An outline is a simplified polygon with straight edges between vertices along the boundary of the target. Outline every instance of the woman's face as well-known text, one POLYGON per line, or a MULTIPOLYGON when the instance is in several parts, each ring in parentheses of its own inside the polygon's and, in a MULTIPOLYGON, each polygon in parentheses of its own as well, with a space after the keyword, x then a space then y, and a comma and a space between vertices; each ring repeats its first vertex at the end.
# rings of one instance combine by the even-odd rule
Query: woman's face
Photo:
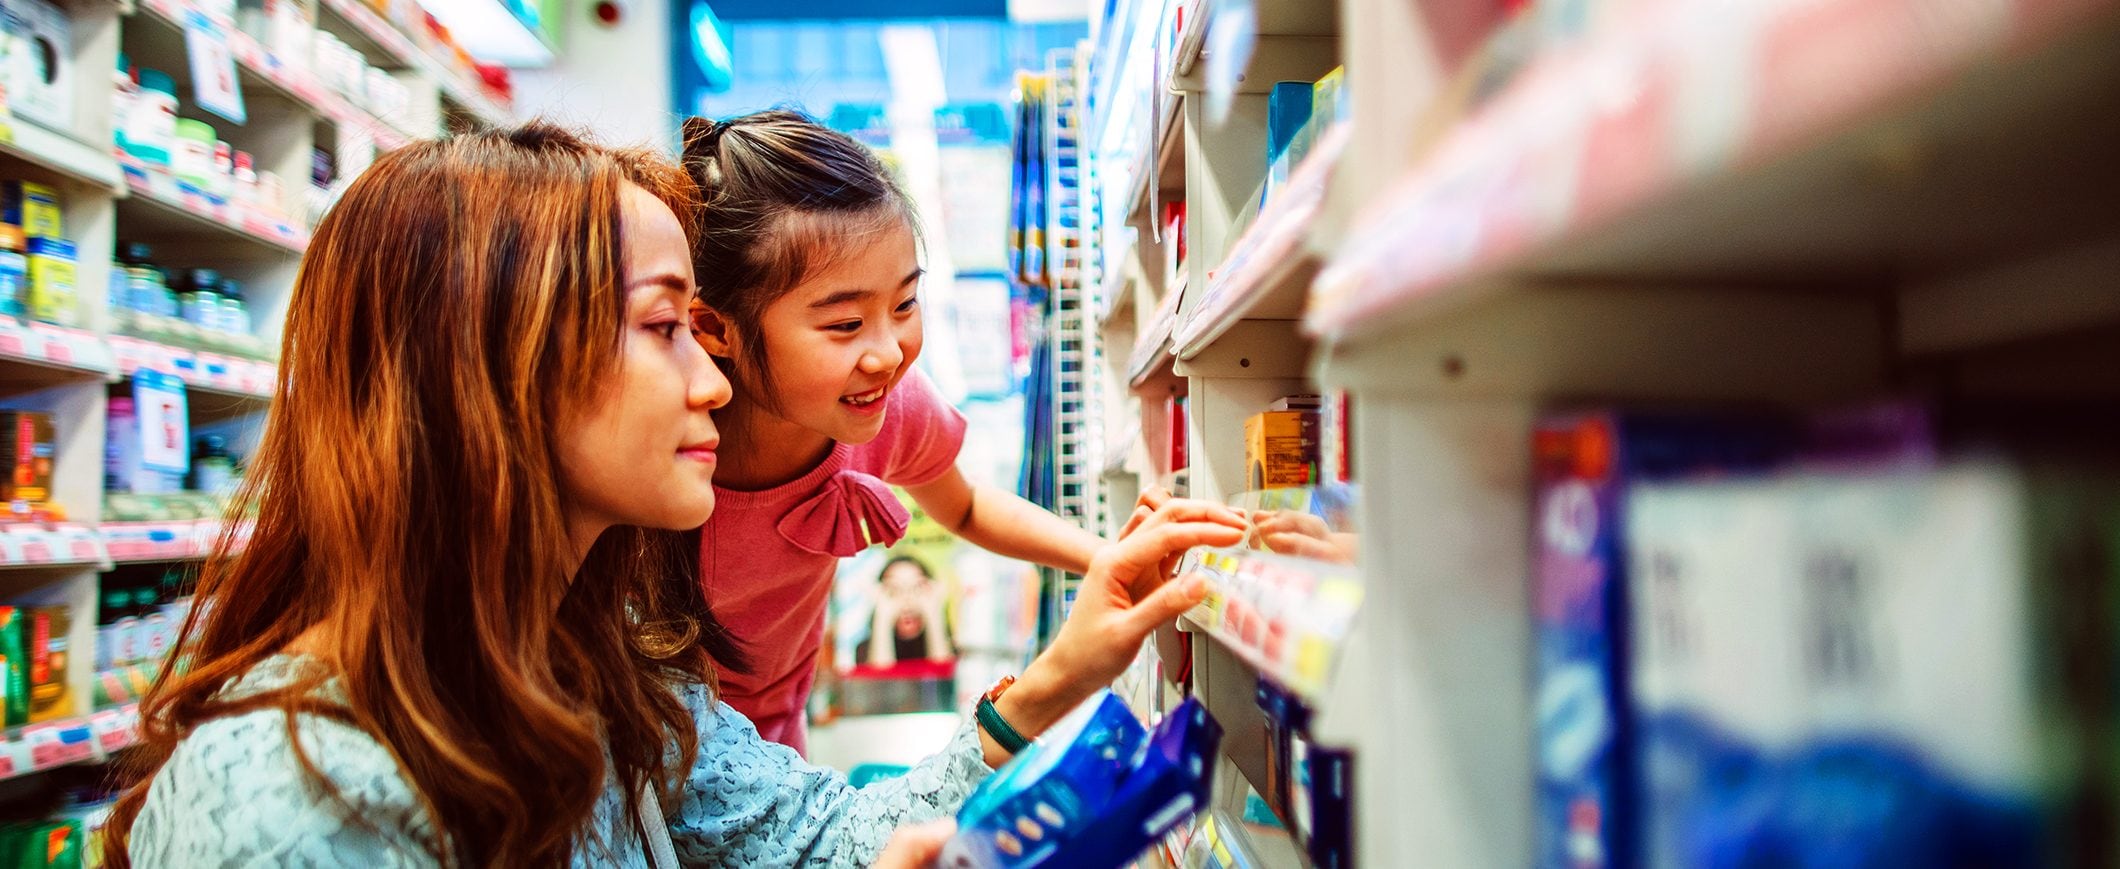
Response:
POLYGON ((923 335, 917 292, 921 271, 911 229, 898 221, 885 231, 864 237, 831 264, 770 304, 762 314, 760 327, 779 416, 842 443, 861 444, 873 440, 882 430, 888 393, 912 366, 922 349, 923 335))
POLYGON ((620 366, 589 396, 587 405, 561 432, 561 487, 577 537, 586 533, 589 541, 613 524, 679 530, 704 525, 715 505, 712 481, 719 438, 708 412, 728 402, 731 386, 688 331, 688 304, 694 290, 687 238, 672 211, 644 189, 628 183, 622 193, 623 269, 627 297, 620 366))

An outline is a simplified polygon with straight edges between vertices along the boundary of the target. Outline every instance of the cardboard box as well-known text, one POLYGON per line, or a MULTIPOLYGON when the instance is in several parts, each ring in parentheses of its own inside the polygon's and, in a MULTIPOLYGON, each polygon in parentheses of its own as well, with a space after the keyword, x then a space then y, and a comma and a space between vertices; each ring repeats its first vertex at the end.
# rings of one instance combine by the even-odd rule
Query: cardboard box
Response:
POLYGON ((8 502, 15 513, 28 513, 26 507, 50 500, 56 437, 52 417, 45 413, 22 411, 0 412, 0 445, 7 460, 5 480, 0 480, 0 499, 8 502))
POLYGON ((43 0, 0 0, 0 27, 14 43, 7 54, 4 75, 8 107, 12 114, 58 131, 71 131, 75 116, 74 46, 71 22, 65 11, 43 0))
POLYGON ((1318 432, 1319 414, 1309 411, 1266 411, 1247 418, 1245 426, 1247 479, 1249 487, 1254 490, 1315 485, 1319 480, 1317 469, 1319 452, 1318 432))

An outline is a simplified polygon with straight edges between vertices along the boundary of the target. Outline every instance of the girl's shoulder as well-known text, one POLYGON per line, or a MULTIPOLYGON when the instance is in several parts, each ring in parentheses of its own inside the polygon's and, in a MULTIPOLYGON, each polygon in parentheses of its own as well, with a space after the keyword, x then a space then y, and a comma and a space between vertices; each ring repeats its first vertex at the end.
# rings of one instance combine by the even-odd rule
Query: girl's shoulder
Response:
MULTIPOLYGON (((434 864, 427 845, 433 831, 414 791, 388 750, 364 730, 328 716, 266 707, 218 717, 197 725, 182 740, 151 783, 146 803, 132 830, 130 849, 135 864, 198 866, 287 864, 405 866, 434 864), (304 757, 323 776, 321 783, 302 766, 304 757)), ((271 658, 223 692, 226 697, 266 690, 293 677, 292 662, 271 658)))

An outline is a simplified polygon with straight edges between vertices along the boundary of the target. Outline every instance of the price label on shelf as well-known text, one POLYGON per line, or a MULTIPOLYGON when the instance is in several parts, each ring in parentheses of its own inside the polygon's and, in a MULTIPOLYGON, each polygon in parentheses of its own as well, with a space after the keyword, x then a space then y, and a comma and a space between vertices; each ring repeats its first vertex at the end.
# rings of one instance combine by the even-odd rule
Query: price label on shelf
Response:
POLYGON ((186 12, 183 18, 186 47, 194 89, 194 100, 198 106, 239 125, 247 123, 247 115, 240 87, 234 53, 228 35, 224 29, 194 10, 186 12))
POLYGON ((22 357, 30 356, 26 341, 26 332, 19 324, 10 319, 0 319, 0 354, 22 357))
POLYGON ((89 728, 80 722, 64 726, 47 725, 29 728, 22 733, 21 741, 29 746, 32 769, 42 770, 68 764, 86 762, 94 757, 94 748, 89 728))
POLYGON ((136 739, 137 727, 137 707, 129 706, 121 709, 106 710, 95 714, 90 720, 90 728, 94 735, 96 744, 107 754, 121 750, 132 745, 136 739))

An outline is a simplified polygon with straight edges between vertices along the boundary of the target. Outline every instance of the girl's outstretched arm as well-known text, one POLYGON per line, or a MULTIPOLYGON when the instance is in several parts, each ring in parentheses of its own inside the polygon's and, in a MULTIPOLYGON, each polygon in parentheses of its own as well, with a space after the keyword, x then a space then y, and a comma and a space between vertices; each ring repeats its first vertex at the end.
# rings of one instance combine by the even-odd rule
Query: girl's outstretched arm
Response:
POLYGON ((1092 558, 1106 541, 1054 515, 1020 497, 990 486, 972 484, 954 467, 932 482, 906 488, 921 508, 954 534, 996 554, 1080 574, 1087 572, 1092 558))

